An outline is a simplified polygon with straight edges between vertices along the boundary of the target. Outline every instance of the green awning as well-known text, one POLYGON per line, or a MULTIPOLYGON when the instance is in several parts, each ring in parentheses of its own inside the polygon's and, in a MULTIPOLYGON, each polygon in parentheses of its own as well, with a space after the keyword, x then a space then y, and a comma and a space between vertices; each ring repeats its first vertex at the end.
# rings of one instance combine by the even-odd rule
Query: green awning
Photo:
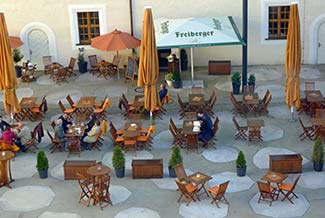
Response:
POLYGON ((223 16, 221 17, 215 17, 193 18, 171 19, 160 18, 155 20, 156 38, 157 45, 158 49, 173 48, 201 47, 217 46, 234 45, 241 45, 245 44, 232 17, 230 16, 223 16))

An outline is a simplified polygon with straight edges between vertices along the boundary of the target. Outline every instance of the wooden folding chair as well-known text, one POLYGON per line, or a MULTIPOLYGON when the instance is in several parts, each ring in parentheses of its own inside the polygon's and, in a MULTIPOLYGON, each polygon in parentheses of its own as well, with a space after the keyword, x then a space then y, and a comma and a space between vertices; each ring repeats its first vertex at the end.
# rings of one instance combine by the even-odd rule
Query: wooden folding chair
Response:
POLYGON ((192 201, 196 202, 195 196, 198 200, 200 200, 197 194, 198 191, 197 186, 193 185, 194 184, 187 183, 184 181, 175 180, 179 190, 181 193, 180 197, 178 198, 177 203, 178 201, 179 203, 183 196, 187 199, 187 203, 186 205, 187 207, 190 203, 192 201))
POLYGON ((186 150, 188 154, 188 150, 193 149, 197 150, 197 153, 199 153, 199 146, 198 135, 196 134, 187 134, 186 137, 186 150))
POLYGON ((259 198, 258 203, 260 203, 260 201, 264 201, 269 202, 269 205, 272 206, 272 202, 278 199, 279 194, 276 189, 276 188, 272 186, 268 183, 260 182, 262 181, 257 181, 257 183, 260 194, 259 198))
POLYGON ((304 112, 307 114, 309 113, 311 106, 311 105, 307 100, 306 98, 301 98, 300 101, 301 105, 300 103, 300 108, 297 110, 298 114, 299 115, 304 112))
POLYGON ((233 105, 234 109, 233 114, 235 115, 239 114, 243 114, 244 112, 244 108, 242 102, 243 101, 237 101, 233 94, 234 93, 230 93, 230 98, 231 102, 233 105))
POLYGON ((279 188, 280 192, 284 195, 284 198, 282 200, 283 202, 286 198, 287 199, 291 202, 290 203, 294 204, 292 200, 293 196, 294 197, 298 198, 298 196, 293 192, 297 184, 299 179, 300 179, 300 174, 295 180, 293 183, 283 183, 279 184, 279 188))
POLYGON ((319 109, 319 108, 315 110, 316 114, 315 115, 316 118, 324 118, 325 116, 325 109, 319 109))
MULTIPOLYGON (((113 204, 110 197, 109 186, 110 188, 110 178, 109 174, 104 176, 99 179, 102 181, 98 181, 94 183, 93 184, 93 188, 94 204, 98 203, 101 210, 105 207, 113 204), (105 202, 106 204, 104 205, 103 203, 105 202)), ((99 163, 95 164, 98 165, 99 163)), ((101 166, 101 161, 100 164, 101 166)))
POLYGON ((99 73, 99 69, 97 63, 98 65, 97 56, 95 55, 92 55, 88 56, 90 67, 90 71, 88 71, 94 75, 95 73, 99 73))
POLYGON ((314 127, 312 126, 305 126, 301 118, 302 117, 298 117, 299 122, 303 130, 303 134, 302 132, 299 136, 301 141, 302 141, 306 138, 308 137, 311 140, 315 140, 316 134, 315 136, 315 131, 316 131, 314 127))
POLYGON ((68 158, 71 154, 75 154, 79 156, 80 157, 81 150, 80 141, 78 138, 72 137, 73 138, 68 138, 68 158))
POLYGON ((91 150, 95 148, 99 151, 101 150, 99 146, 100 146, 101 143, 100 140, 101 133, 99 133, 96 137, 96 138, 95 142, 90 143, 89 146, 89 150, 91 150))
POLYGON ((182 132, 182 128, 177 128, 177 127, 174 122, 172 118, 170 118, 170 124, 174 130, 178 133, 181 133, 182 132))
POLYGON ((64 147, 64 142, 60 142, 55 139, 50 133, 47 129, 47 133, 48 135, 51 140, 51 145, 52 145, 50 149, 51 149, 51 153, 52 153, 57 150, 62 151, 64 147))
POLYGON ((205 102, 206 105, 212 104, 211 103, 216 96, 216 92, 217 91, 213 90, 208 100, 206 101, 205 102))
POLYGON ((174 167, 174 168, 176 175, 180 182, 181 181, 185 181, 189 183, 191 182, 191 180, 187 175, 185 170, 183 164, 179 164, 174 167))
POLYGON ((216 133, 217 133, 219 128, 218 126, 219 122, 219 118, 217 116, 213 124, 212 136, 210 140, 206 142, 206 146, 208 146, 205 148, 209 148, 209 146, 214 147, 212 148, 216 149, 214 140, 216 140, 218 139, 215 139, 216 133))
POLYGON ((44 67, 44 73, 47 74, 51 72, 52 68, 52 56, 43 56, 42 59, 44 67))
POLYGON ((67 110, 61 101, 60 99, 58 103, 60 108, 63 113, 67 113, 68 115, 72 115, 76 110, 76 108, 67 108, 67 110))
POLYGON ((83 175, 77 172, 76 175, 79 185, 81 190, 79 199, 79 203, 83 203, 87 205, 87 208, 89 205, 91 200, 94 199, 92 187, 92 178, 88 176, 83 175))
POLYGON ((53 76, 53 79, 56 83, 67 82, 66 78, 67 74, 67 70, 64 68, 62 68, 58 70, 58 73, 53 76))
POLYGON ((111 129, 112 127, 118 136, 119 136, 124 134, 124 130, 123 129, 117 130, 112 122, 110 121, 109 125, 111 129))
POLYGON ((189 104, 182 101, 182 100, 179 95, 178 93, 177 95, 178 101, 180 108, 179 112, 178 110, 180 116, 180 120, 181 119, 184 117, 185 113, 191 111, 189 107, 189 104))
POLYGON ((36 125, 31 133, 31 139, 27 142, 25 144, 26 149, 30 150, 35 153, 35 150, 38 149, 37 144, 38 144, 36 138, 38 127, 40 125, 42 125, 42 122, 41 122, 36 125))
POLYGON ((154 127, 155 126, 151 125, 148 131, 145 136, 138 136, 136 140, 137 144, 137 146, 141 148, 141 149, 145 149, 150 150, 152 141, 151 140, 151 136, 154 132, 154 127))
POLYGON ((208 191, 209 192, 212 199, 211 204, 215 203, 216 204, 219 209, 220 207, 218 203, 220 203, 223 199, 227 205, 228 204, 229 204, 226 198, 225 197, 225 193, 229 183, 229 181, 223 183, 218 186, 211 187, 208 191))
POLYGON ((76 62, 76 58, 71 57, 70 60, 69 65, 63 69, 67 70, 66 71, 68 76, 71 77, 71 75, 76 75, 74 76, 78 75, 76 73, 75 74, 73 70, 76 62))
POLYGON ((247 136, 246 131, 247 133, 248 127, 246 126, 240 126, 237 121, 235 117, 232 118, 234 124, 237 131, 237 133, 235 135, 235 140, 239 139, 240 138, 245 139, 243 140, 247 140, 247 136))
POLYGON ((137 64, 135 59, 131 57, 128 57, 128 61, 127 66, 125 70, 125 76, 124 74, 125 82, 130 79, 133 86, 133 82, 137 79, 137 73, 138 69, 137 64))
POLYGON ((124 137, 120 136, 117 135, 116 130, 117 129, 111 128, 110 127, 110 131, 112 138, 113 139, 115 144, 120 145, 124 142, 124 137))
POLYGON ((35 104, 33 108, 30 109, 30 111, 35 119, 37 120, 43 118, 43 114, 42 113, 46 114, 46 111, 44 107, 45 107, 45 104, 47 104, 45 96, 42 99, 41 104, 35 104))
POLYGON ((313 81, 305 81, 305 91, 314 91, 315 89, 315 82, 313 81))
POLYGON ((106 98, 104 103, 102 107, 98 109, 94 109, 93 112, 98 118, 106 118, 105 110, 108 108, 110 108, 111 104, 111 102, 109 98, 106 98))
POLYGON ((269 94, 265 101, 263 100, 259 105, 259 113, 262 114, 267 114, 268 112, 268 106, 270 103, 272 99, 272 95, 269 94))
POLYGON ((205 110, 208 115, 212 117, 214 117, 214 113, 213 109, 216 102, 217 98, 218 97, 214 96, 211 101, 210 101, 208 105, 206 105, 205 110))

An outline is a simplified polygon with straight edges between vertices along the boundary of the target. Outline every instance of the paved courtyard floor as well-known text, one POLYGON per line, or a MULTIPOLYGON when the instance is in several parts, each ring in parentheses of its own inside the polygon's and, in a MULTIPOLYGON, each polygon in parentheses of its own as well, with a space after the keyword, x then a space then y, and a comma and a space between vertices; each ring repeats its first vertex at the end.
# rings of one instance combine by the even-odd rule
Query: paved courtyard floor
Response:
MULTIPOLYGON (((230 180, 229 190, 226 194, 229 205, 221 203, 219 208, 210 204, 210 200, 203 196, 199 202, 193 202, 186 208, 185 201, 176 203, 179 196, 173 179, 169 178, 167 173, 168 161, 170 157, 172 137, 168 130, 169 119, 171 116, 179 128, 182 123, 178 116, 177 93, 185 100, 192 89, 187 88, 177 90, 169 88, 173 101, 165 107, 168 111, 162 120, 154 120, 156 130, 154 134, 153 147, 151 151, 143 151, 127 155, 126 172, 126 178, 116 178, 115 173, 111 172, 111 193, 114 206, 105 207, 102 211, 96 206, 86 206, 78 203, 80 189, 77 181, 63 181, 63 161, 69 159, 77 159, 102 161, 106 165, 111 166, 113 143, 108 131, 101 151, 83 151, 80 157, 68 157, 66 152, 49 153, 49 138, 45 137, 39 146, 46 151, 50 166, 48 179, 40 179, 35 169, 36 161, 36 153, 18 153, 12 164, 13 176, 15 180, 12 184, 12 190, 5 187, 0 188, 0 218, 7 218, 139 218, 175 218, 179 217, 192 218, 229 217, 233 218, 252 217, 324 217, 325 191, 325 172, 317 173, 313 171, 311 157, 313 142, 309 140, 300 141, 299 136, 302 130, 298 122, 289 122, 290 113, 284 102, 284 91, 285 75, 283 66, 251 66, 247 72, 256 74, 256 87, 260 95, 264 95, 266 88, 270 90, 273 97, 271 102, 268 116, 264 116, 265 126, 262 133, 265 137, 265 141, 260 143, 249 143, 243 140, 234 140, 235 129, 232 123, 232 106, 229 100, 229 93, 231 86, 229 76, 209 76, 206 68, 196 68, 196 79, 204 81, 204 92, 208 97, 214 88, 217 93, 217 101, 214 111, 220 120, 217 136, 216 150, 212 149, 207 150, 201 149, 199 153, 182 151, 185 167, 188 173, 200 171, 213 177, 208 185, 212 186, 230 180), (268 170, 268 155, 279 153, 300 153, 304 156, 302 177, 295 190, 300 199, 294 199, 295 205, 286 202, 276 202, 270 207, 265 203, 257 204, 257 187, 256 183, 268 170), (134 158, 162 158, 164 162, 164 179, 132 179, 130 162, 134 158), (243 178, 236 177, 235 159, 239 150, 243 151, 247 160, 247 176, 243 178)), ((75 101, 84 95, 96 95, 98 99, 103 99, 106 94, 112 101, 112 106, 108 111, 108 121, 112 121, 118 129, 123 126, 124 120, 121 112, 117 106, 118 100, 123 92, 130 101, 139 89, 124 80, 97 78, 88 73, 69 78, 67 83, 55 84, 46 76, 42 72, 38 72, 38 81, 33 83, 21 83, 17 93, 19 100, 24 96, 37 96, 39 100, 46 94, 49 105, 49 110, 43 122, 44 128, 51 130, 49 125, 60 113, 57 103, 60 99, 66 104, 65 96, 70 94, 75 101)), ((302 66, 301 85, 306 80, 316 81, 316 88, 325 93, 325 66, 302 66)), ((190 72, 182 72, 182 80, 190 80, 190 72)), ((149 127, 150 120, 143 120, 143 126, 149 127)), ((28 127, 33 128, 37 122, 27 122, 28 127)), ((293 181, 297 175, 289 175, 288 182, 293 181)), ((240 117, 239 122, 244 124, 246 117, 240 117)), ((4 115, 3 107, 0 103, 0 114, 4 115)), ((309 118, 302 114, 303 121, 307 122, 309 118)), ((0 93, 0 101, 3 101, 3 93, 0 93)), ((233 72, 241 69, 234 67, 233 72)), ((163 81, 163 72, 159 80, 163 81)))

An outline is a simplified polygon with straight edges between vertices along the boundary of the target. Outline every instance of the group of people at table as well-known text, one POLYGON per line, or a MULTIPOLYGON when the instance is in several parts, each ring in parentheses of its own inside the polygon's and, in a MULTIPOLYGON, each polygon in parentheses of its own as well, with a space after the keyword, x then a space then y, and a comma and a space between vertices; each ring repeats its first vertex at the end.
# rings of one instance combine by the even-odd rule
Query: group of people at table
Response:
MULTIPOLYGON (((85 123, 81 123, 80 126, 84 128, 84 133, 81 137, 80 141, 82 146, 84 150, 89 150, 89 145, 90 143, 94 143, 96 140, 97 136, 101 134, 101 127, 100 122, 94 114, 90 114, 89 117, 89 121, 85 123)), ((65 143, 64 144, 64 149, 68 151, 68 141, 66 135, 68 133, 70 125, 71 126, 75 126, 71 118, 68 114, 64 113, 66 114, 61 115, 56 121, 55 132, 55 139, 59 142, 65 143)))

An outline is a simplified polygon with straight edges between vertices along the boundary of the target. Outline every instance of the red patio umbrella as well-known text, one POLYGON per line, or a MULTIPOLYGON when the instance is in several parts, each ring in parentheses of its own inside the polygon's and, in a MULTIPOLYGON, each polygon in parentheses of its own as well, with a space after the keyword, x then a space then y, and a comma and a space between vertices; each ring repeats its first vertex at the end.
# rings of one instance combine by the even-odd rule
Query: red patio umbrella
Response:
POLYGON ((91 46, 100 50, 105 51, 115 51, 117 52, 117 56, 119 56, 118 51, 121 50, 130 49, 135 48, 141 45, 141 41, 128 33, 120 31, 116 29, 113 32, 96 37, 92 39, 91 40, 91 46))
POLYGON ((11 46, 13 49, 17 48, 23 45, 24 44, 19 37, 11 36, 9 38, 11 46))

